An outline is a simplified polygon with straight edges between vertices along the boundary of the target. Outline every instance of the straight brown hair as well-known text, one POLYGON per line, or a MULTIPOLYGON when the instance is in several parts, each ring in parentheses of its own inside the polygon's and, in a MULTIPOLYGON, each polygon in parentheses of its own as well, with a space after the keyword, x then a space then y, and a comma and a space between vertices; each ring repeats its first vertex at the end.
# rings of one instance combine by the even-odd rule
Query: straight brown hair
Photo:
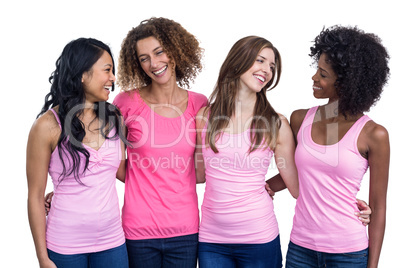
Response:
POLYGON ((224 128, 228 126, 229 121, 235 110, 237 95, 240 84, 240 76, 251 68, 261 50, 265 48, 269 48, 273 50, 275 57, 275 67, 272 78, 257 94, 257 98, 254 109, 252 122, 250 128, 250 137, 251 143, 249 153, 259 148, 262 143, 265 148, 269 147, 273 150, 276 145, 279 129, 281 125, 281 121, 278 115, 269 102, 266 95, 266 91, 273 89, 278 85, 281 74, 281 59, 279 51, 267 40, 261 37, 255 36, 248 36, 239 40, 233 45, 221 67, 217 82, 209 100, 209 107, 204 111, 209 114, 208 124, 205 142, 216 154, 218 151, 214 143, 220 136, 224 128))

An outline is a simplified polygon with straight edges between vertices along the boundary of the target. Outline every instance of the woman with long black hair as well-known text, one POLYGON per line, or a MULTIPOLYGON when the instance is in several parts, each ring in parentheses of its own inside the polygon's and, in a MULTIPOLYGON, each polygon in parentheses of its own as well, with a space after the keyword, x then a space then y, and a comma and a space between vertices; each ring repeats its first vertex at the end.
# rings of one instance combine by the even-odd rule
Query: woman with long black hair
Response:
POLYGON ((27 148, 28 210, 29 220, 40 267, 129 267, 124 235, 121 223, 118 198, 115 186, 116 177, 124 181, 125 171, 124 142, 128 143, 124 137, 119 111, 112 105, 107 102, 110 91, 114 89, 115 76, 114 61, 109 47, 100 41, 93 39, 80 38, 67 44, 56 63, 56 68, 49 80, 52 84, 50 92, 46 96, 44 105, 30 131, 27 148), (54 185, 54 193, 51 210, 46 221, 45 210, 43 205, 48 173, 51 177, 54 185))

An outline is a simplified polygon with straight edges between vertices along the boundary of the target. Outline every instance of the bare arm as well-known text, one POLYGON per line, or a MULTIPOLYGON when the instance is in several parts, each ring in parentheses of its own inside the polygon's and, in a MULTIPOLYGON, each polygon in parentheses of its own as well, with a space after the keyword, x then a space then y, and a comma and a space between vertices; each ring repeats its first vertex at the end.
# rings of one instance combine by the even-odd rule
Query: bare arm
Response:
MULTIPOLYGON (((125 154, 126 147, 123 141, 120 141, 121 145, 121 150, 122 154, 121 158, 121 162, 116 174, 116 178, 122 182, 124 183, 125 182, 126 168, 126 152, 125 154)), ((127 137, 127 129, 124 125, 122 128, 123 132, 124 131, 123 135, 126 137, 127 137)), ((123 118, 122 117, 121 122, 124 122, 123 118)))
POLYGON ((121 150, 122 154, 121 157, 121 161, 118 169, 116 174, 116 178, 122 182, 124 183, 125 182, 126 166, 125 148, 125 146, 123 142, 121 140, 121 150))
POLYGON ((205 108, 201 108, 197 114, 196 119, 196 126, 197 132, 196 141, 196 145, 194 157, 196 174, 197 183, 204 183, 205 181, 205 166, 203 157, 202 152, 202 139, 201 134, 207 119, 204 115, 204 112, 206 108, 204 107, 205 108))
POLYGON ((54 128, 50 122, 51 119, 49 114, 45 114, 34 123, 30 132, 28 140, 27 149, 26 169, 28 186, 28 213, 29 221, 33 238, 35 244, 36 252, 40 267, 56 267, 52 261, 48 258, 46 243, 46 220, 44 202, 44 195, 46 187, 49 164, 55 137, 54 132, 55 134, 54 128))
POLYGON ((287 188, 287 187, 280 174, 278 172, 278 174, 274 176, 268 180, 266 182, 268 186, 269 189, 273 192, 278 192, 283 190, 287 188))
POLYGON ((378 264, 381 250, 384 236, 386 220, 386 202, 389 172, 390 152, 389 138, 386 129, 379 125, 377 125, 372 129, 370 130, 367 136, 368 144, 368 158, 370 169, 370 179, 369 204, 372 210, 371 221, 368 229, 369 237, 369 257, 368 266, 369 268, 378 267, 378 264))
MULTIPOLYGON (((297 144, 297 134, 306 114, 308 110, 297 110, 292 113, 290 120, 290 126, 292 131, 295 147, 297 144)), ((282 190, 287 188, 287 187, 281 176, 281 174, 280 173, 275 176, 271 178, 267 181, 267 187, 270 191, 271 189, 270 195, 274 195, 274 192, 278 192, 282 190)))
MULTIPOLYGON (((279 171, 280 176, 291 194, 294 198, 298 198, 299 192, 298 175, 294 159, 295 147, 295 143, 293 137, 292 131, 288 122, 285 117, 281 116, 282 125, 279 131, 279 135, 277 140, 277 144, 274 151, 276 164, 279 171)), ((278 176, 276 179, 278 183, 278 176)))

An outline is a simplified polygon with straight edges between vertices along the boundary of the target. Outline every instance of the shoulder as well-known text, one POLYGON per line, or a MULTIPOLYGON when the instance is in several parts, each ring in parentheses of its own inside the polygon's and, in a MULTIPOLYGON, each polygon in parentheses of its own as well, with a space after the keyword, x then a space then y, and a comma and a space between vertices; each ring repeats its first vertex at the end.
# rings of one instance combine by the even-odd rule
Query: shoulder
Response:
POLYGON ((279 118, 281 121, 285 121, 288 122, 288 119, 286 118, 287 117, 280 113, 277 113, 279 117, 279 118))
POLYGON ((204 115, 206 111, 207 112, 209 108, 205 106, 206 107, 202 107, 201 110, 200 108, 197 114, 197 116, 206 116, 204 115))
POLYGON ((38 118, 35 121, 32 127, 35 131, 54 131, 54 129, 60 130, 60 128, 57 120, 54 114, 49 110, 43 114, 38 118))
POLYGON ((114 99, 112 104, 115 106, 119 109, 123 116, 127 116, 130 110, 139 106, 135 104, 138 103, 138 98, 139 100, 138 94, 139 90, 137 89, 131 89, 133 90, 125 91, 121 91, 114 99))
POLYGON ((208 116, 207 114, 209 110, 209 107, 202 107, 198 112, 196 118, 196 123, 197 129, 203 129, 208 120, 208 116))
POLYGON ((276 140, 276 145, 274 149, 275 152, 278 152, 277 148, 287 148, 293 144, 293 136, 291 128, 288 119, 283 115, 279 113, 278 114, 280 121, 281 119, 281 124, 279 129, 278 136, 276 140))
POLYGON ((289 131, 290 129, 290 127, 288 119, 282 114, 278 113, 279 118, 281 122, 280 131, 280 133, 283 132, 289 131))
POLYGON ((286 127, 289 126, 289 122, 287 118, 283 114, 279 113, 277 113, 280 121, 280 130, 284 128, 288 128, 286 127))
POLYGON ((377 167, 385 168, 389 166, 390 152, 390 148, 389 135, 387 129, 381 125, 374 122, 375 121, 369 120, 364 126, 360 133, 357 144, 360 152, 364 157, 368 159, 369 165, 373 168, 379 168, 377 167))
POLYGON ((121 104, 131 100, 131 101, 133 100, 137 92, 138 94, 138 89, 131 89, 133 90, 125 91, 120 91, 116 96, 113 101, 113 104, 117 106, 119 106, 119 104, 121 104))
POLYGON ((207 97, 204 95, 203 94, 188 90, 188 93, 190 97, 194 103, 194 104, 198 106, 203 107, 207 105, 208 101, 207 97))
POLYGON ((388 143, 389 141, 389 134, 386 128, 383 126, 374 122, 375 121, 369 120, 365 125, 362 130, 364 134, 367 139, 368 143, 373 145, 380 144, 388 143))
POLYGON ((291 125, 293 124, 300 125, 304 119, 306 115, 309 110, 310 109, 300 109, 292 112, 290 119, 290 123, 291 125))
POLYGON ((299 130, 303 121, 307 114, 309 110, 310 109, 301 109, 293 111, 290 117, 290 125, 294 135, 296 137, 299 130))
POLYGON ((55 115, 49 110, 35 120, 32 126, 29 134, 29 138, 35 142, 37 142, 41 144, 45 143, 49 145, 53 148, 57 145, 58 140, 61 133, 61 130, 55 115))

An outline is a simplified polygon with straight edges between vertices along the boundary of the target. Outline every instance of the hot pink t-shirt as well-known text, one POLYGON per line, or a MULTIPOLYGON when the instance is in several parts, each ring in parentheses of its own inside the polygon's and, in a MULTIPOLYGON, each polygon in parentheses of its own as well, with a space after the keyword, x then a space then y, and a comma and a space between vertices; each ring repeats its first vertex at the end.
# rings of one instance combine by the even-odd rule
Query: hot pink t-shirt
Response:
MULTIPOLYGON (((120 138, 115 139, 106 139, 101 147, 97 150, 84 145, 90 154, 88 169, 80 178, 83 185, 76 181, 73 175, 67 176, 59 183, 59 177, 63 170, 63 166, 59 156, 59 151, 57 147, 52 153, 49 166, 49 172, 54 185, 54 193, 49 214, 47 218, 46 235, 47 248, 61 254, 75 254, 104 251, 122 245, 125 241, 120 215, 119 201, 115 185, 116 181, 116 173, 122 157, 120 138)), ((66 165, 68 168, 70 157, 62 155, 66 165)), ((82 155, 80 171, 84 168, 85 159, 82 155)), ((52 110, 58 120, 57 114, 52 110)), ((115 133, 113 129, 111 136, 115 133)))
POLYGON ((181 116, 174 118, 166 118, 154 112, 141 98, 137 89, 132 91, 119 93, 114 100, 114 104, 121 110, 128 130, 128 139, 134 147, 127 147, 127 163, 124 205, 122 211, 123 226, 126 238, 131 240, 172 237, 198 233, 199 223, 199 217, 194 160, 196 137, 195 117, 199 109, 207 105, 207 98, 200 94, 188 91, 188 104, 186 110, 181 116))
POLYGON ((361 156, 357 147, 357 140, 362 129, 367 122, 371 120, 368 116, 364 116, 357 120, 341 140, 337 144, 324 146, 317 144, 312 140, 311 133, 312 124, 318 107, 314 107, 309 110, 301 126, 297 136, 298 143, 295 155, 295 159, 298 170, 300 192, 296 204, 293 226, 290 239, 297 245, 318 251, 332 253, 341 253, 359 251, 368 248, 366 228, 354 214, 358 209, 356 203, 356 195, 360 188, 361 181, 368 167, 368 161, 361 156))
POLYGON ((273 202, 265 188, 265 177, 270 166, 273 152, 270 148, 264 149, 258 149, 249 154, 250 142, 250 130, 237 134, 223 133, 216 142, 216 146, 219 152, 215 154, 210 148, 205 146, 205 140, 206 128, 202 136, 203 144, 202 151, 205 165, 206 185, 202 208, 202 215, 199 236, 199 242, 219 243, 261 244, 270 242, 278 236, 279 232, 277 221, 275 216, 273 202))

